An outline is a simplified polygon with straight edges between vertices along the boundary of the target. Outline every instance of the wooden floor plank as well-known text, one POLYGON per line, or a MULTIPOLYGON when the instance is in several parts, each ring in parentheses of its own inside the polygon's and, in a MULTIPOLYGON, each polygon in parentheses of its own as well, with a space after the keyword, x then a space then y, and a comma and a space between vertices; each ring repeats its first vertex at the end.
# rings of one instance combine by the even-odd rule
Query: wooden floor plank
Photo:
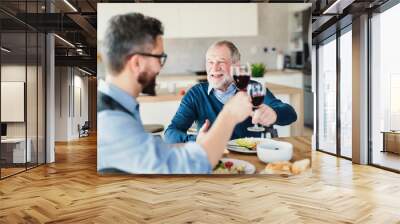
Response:
MULTIPOLYGON (((340 159, 320 152, 312 152, 312 174, 291 177, 269 176, 214 177, 200 176, 138 176, 98 175, 96 171, 96 140, 94 136, 67 143, 57 143, 56 148, 56 163, 42 166, 0 181, 0 223, 211 223, 390 223, 400 223, 400 175, 369 166, 356 165, 347 160, 340 159)), ((296 138, 296 143, 310 147, 310 138, 296 138)))

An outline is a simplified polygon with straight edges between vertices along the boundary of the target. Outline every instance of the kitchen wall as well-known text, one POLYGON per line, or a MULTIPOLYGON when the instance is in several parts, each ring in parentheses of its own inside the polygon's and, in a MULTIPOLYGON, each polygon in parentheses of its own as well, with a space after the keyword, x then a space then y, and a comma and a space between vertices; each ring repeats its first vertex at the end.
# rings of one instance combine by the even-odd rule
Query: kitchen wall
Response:
MULTIPOLYGON (((166 74, 186 73, 190 70, 205 70, 205 54, 209 46, 216 41, 225 39, 233 42, 239 49, 242 55, 242 61, 257 62, 263 62, 270 68, 274 66, 275 53, 271 52, 267 53, 262 52, 264 47, 282 49, 286 49, 288 46, 288 29, 277 29, 277 27, 286 28, 288 23, 288 16, 287 18, 288 8, 286 5, 279 5, 263 4, 258 6, 259 22, 259 35, 254 37, 231 37, 209 38, 202 38, 168 39, 165 40, 165 50, 168 55, 168 61, 163 69, 161 73, 166 74)), ((246 24, 237 24, 239 30, 241 26, 246 26, 246 24)))
MULTIPOLYGON (((165 51, 168 55, 168 60, 165 66, 162 70, 160 74, 177 74, 186 73, 192 70, 205 70, 205 54, 209 46, 216 41, 225 39, 233 42, 239 49, 242 55, 242 61, 245 62, 247 61, 252 63, 261 62, 266 64, 267 68, 272 69, 276 69, 276 59, 277 51, 273 52, 271 50, 272 47, 287 52, 289 47, 289 39, 290 33, 289 18, 294 12, 302 10, 307 6, 303 4, 258 4, 258 35, 253 37, 230 37, 208 38, 177 38, 165 39, 165 51), (264 53, 264 47, 268 47, 268 52, 264 53)), ((237 24, 238 29, 247 24, 237 24)))

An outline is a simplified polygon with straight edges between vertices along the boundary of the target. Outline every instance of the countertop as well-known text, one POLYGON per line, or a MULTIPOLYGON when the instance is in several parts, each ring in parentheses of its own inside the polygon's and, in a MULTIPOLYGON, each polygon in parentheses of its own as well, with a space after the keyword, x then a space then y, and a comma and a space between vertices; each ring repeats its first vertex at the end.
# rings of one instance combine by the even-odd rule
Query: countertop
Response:
MULTIPOLYGON (((199 79, 205 79, 208 77, 205 75, 196 75, 193 73, 182 73, 180 74, 161 74, 157 77, 157 81, 192 81, 190 80, 196 81, 199 79)), ((302 71, 298 70, 288 69, 284 69, 286 70, 267 70, 265 74, 266 75, 291 75, 302 74, 302 71)))
POLYGON ((205 75, 197 75, 188 73, 186 74, 165 74, 157 76, 157 82, 168 81, 196 81, 199 79, 205 79, 208 77, 205 75))
POLYGON ((283 69, 285 70, 268 70, 263 74, 266 75, 292 75, 303 74, 301 70, 287 69, 283 69))
POLYGON ((161 94, 154 96, 139 96, 137 100, 138 100, 139 103, 148 103, 157 102, 174 101, 179 101, 181 100, 183 96, 178 94, 173 94, 169 93, 167 94, 161 94))
MULTIPOLYGON (((179 101, 182 99, 183 95, 170 93, 164 93, 168 91, 162 89, 163 94, 159 94, 155 96, 139 96, 137 100, 141 103, 159 102, 172 101, 179 101)), ((301 94, 303 93, 303 89, 286 86, 282 85, 269 83, 265 83, 266 87, 274 94, 290 94, 288 95, 295 94, 301 94)), ((179 89, 183 89, 187 90, 184 88, 178 88, 177 92, 179 89)))

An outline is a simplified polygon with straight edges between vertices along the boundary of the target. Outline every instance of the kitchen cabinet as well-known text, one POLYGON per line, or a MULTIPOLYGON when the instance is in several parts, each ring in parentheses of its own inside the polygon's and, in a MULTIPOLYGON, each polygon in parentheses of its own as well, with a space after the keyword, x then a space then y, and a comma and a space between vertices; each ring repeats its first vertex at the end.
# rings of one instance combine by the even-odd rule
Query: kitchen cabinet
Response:
POLYGON ((265 83, 265 82, 277 84, 291 87, 296 88, 303 89, 303 74, 301 71, 291 70, 286 70, 282 71, 278 70, 272 70, 266 72, 263 77, 255 78, 257 77, 253 77, 250 79, 260 82, 265 83))
POLYGON ((196 76, 192 74, 182 74, 178 75, 170 74, 168 75, 162 75, 158 76, 156 81, 157 83, 157 88, 166 90, 171 91, 171 87, 175 87, 177 91, 177 89, 188 88, 196 84, 197 84, 200 79, 206 79, 206 76, 196 76))
POLYGON ((223 4, 213 3, 191 4, 174 3, 162 4, 144 3, 129 5, 122 3, 113 3, 111 4, 103 3, 98 5, 98 20, 98 34, 100 42, 105 34, 105 28, 108 21, 114 15, 132 12, 139 12, 159 19, 163 24, 165 33, 164 38, 191 38, 214 37, 221 37, 254 36, 258 36, 258 9, 257 4, 223 4))
POLYGON ((224 37, 228 36, 232 37, 243 36, 257 36, 258 32, 258 19, 257 4, 200 4, 202 5, 194 4, 181 4, 177 9, 179 12, 181 31, 179 37, 184 38, 209 37, 224 37))
MULTIPOLYGON (((140 105, 140 111, 141 117, 143 124, 159 124, 164 126, 164 131, 170 123, 178 108, 180 104, 180 100, 174 99, 170 99, 162 100, 158 95, 158 100, 153 102, 141 102, 140 105)), ((163 137, 163 133, 162 131, 162 135, 163 137)))
POLYGON ((288 23, 289 31, 289 49, 294 52, 297 51, 303 51, 303 14, 300 10, 292 14, 289 14, 288 23))

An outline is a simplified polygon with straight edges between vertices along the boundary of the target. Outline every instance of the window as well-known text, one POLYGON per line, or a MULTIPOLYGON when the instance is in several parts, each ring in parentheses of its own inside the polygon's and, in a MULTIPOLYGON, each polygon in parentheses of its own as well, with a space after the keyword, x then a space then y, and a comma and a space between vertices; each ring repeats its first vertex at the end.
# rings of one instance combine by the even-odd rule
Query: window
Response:
POLYGON ((318 149, 328 152, 332 153, 336 153, 336 40, 334 39, 324 44, 319 46, 318 51, 318 95, 319 93, 318 102, 318 114, 319 118, 318 125, 318 149))
POLYGON ((394 132, 400 130, 400 102, 399 98, 400 94, 400 69, 398 55, 400 51, 400 43, 399 45, 400 34, 397 27, 400 20, 400 4, 397 5, 379 14, 375 14, 371 20, 372 48, 371 51, 372 68, 371 75, 371 119, 372 123, 371 127, 372 147, 372 164, 377 165, 396 170, 400 170, 400 132, 394 132))
POLYGON ((340 36, 340 123, 340 143, 341 144, 340 151, 341 156, 352 158, 352 37, 351 26, 350 28, 351 29, 340 36))
MULTIPOLYGON (((10 22, 0 24, 0 41, 1 49, 0 66, 1 96, 2 102, 0 106, 2 133, 2 138, 0 146, 0 178, 4 178, 11 175, 18 173, 45 163, 45 60, 46 56, 45 49, 45 35, 39 31, 32 28, 10 16, 0 12, 0 17, 10 22)), ((45 2, 43 1, 25 2, 2 2, 1 6, 7 5, 17 7, 21 10, 21 15, 25 12, 30 13, 40 13, 41 7, 45 2)))

